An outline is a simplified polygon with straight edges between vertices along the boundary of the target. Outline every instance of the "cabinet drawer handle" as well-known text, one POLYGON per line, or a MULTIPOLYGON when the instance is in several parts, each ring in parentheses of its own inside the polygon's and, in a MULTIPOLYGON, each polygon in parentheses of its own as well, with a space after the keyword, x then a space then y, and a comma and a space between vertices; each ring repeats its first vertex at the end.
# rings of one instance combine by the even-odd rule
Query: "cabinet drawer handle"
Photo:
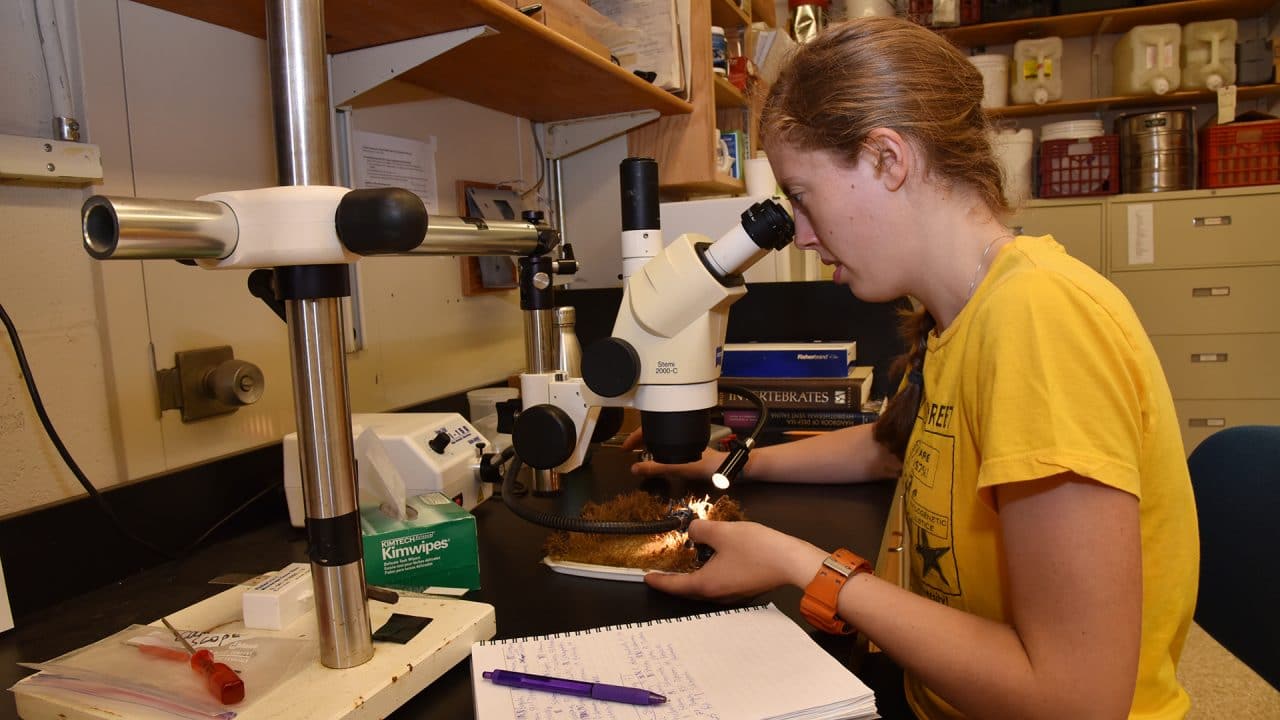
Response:
POLYGON ((1188 418, 1188 427, 1225 427, 1226 423, 1225 418, 1219 417, 1207 417, 1203 418, 1188 418))
POLYGON ((1191 356, 1191 363, 1224 363, 1228 361, 1228 353, 1193 353, 1191 356))
POLYGON ((1199 227, 1228 226, 1232 224, 1232 217, 1229 215, 1223 215, 1219 216, 1211 216, 1197 217, 1193 218, 1193 227, 1199 227))
POLYGON ((1214 297, 1229 296, 1231 292, 1230 286, 1217 286, 1215 287, 1202 287, 1192 288, 1192 297, 1214 297))

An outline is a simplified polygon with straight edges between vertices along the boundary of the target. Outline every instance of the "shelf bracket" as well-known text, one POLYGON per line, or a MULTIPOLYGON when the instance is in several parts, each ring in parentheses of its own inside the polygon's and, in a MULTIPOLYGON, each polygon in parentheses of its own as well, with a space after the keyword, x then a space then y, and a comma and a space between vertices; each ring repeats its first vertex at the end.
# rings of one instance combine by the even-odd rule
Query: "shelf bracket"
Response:
POLYGON ((1101 64, 1102 60, 1100 51, 1101 37, 1111 24, 1111 16, 1107 15, 1102 18, 1098 26, 1092 34, 1090 40, 1090 97, 1101 97, 1101 64))
POLYGON ((333 54, 331 60, 332 105, 338 106, 472 39, 498 33, 486 24, 396 42, 333 54))
POLYGON ((656 119, 660 114, 655 110, 643 110, 639 111, 545 123, 541 123, 544 139, 544 153, 548 159, 561 159, 596 145, 656 119))

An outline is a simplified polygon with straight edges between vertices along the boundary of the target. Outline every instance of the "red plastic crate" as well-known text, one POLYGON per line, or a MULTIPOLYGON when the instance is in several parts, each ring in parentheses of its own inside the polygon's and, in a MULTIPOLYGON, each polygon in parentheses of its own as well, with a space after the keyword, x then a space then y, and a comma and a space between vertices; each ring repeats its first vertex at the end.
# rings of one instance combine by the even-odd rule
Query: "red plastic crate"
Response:
MULTIPOLYGON (((933 0, 909 0, 907 14, 908 19, 918 24, 932 27, 933 0)), ((981 19, 981 0, 960 0, 960 25, 977 24, 981 19)))
POLYGON ((1116 194, 1120 191, 1120 168, 1119 137, 1115 135, 1105 135, 1083 140, 1071 139, 1045 141, 1041 143, 1039 169, 1040 184, 1038 198, 1089 196, 1116 194))
POLYGON ((1264 120, 1209 127, 1201 135, 1201 188, 1219 188, 1280 183, 1280 120, 1264 120))

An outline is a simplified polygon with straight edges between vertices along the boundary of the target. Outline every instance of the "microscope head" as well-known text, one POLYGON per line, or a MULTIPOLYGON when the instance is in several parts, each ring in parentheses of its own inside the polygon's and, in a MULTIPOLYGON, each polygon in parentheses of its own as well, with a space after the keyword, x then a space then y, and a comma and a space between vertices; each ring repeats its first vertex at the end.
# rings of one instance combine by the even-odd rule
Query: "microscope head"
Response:
POLYGON ((741 216, 740 223, 716 241, 700 235, 684 235, 664 244, 660 229, 656 162, 633 157, 622 164, 623 249, 624 294, 611 337, 595 342, 582 353, 582 377, 588 389, 599 398, 639 409, 646 444, 656 460, 669 464, 697 461, 710 438, 709 410, 717 405, 719 377, 730 305, 747 292, 741 273, 770 252, 784 248, 794 237, 794 225, 786 210, 769 199, 752 205, 741 216))

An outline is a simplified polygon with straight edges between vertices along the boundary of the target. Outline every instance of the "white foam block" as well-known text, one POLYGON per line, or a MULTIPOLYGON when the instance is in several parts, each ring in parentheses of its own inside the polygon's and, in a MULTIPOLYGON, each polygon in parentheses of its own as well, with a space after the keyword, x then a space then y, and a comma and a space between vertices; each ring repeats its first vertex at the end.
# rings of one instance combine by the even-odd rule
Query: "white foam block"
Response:
POLYGON ((314 597, 309 564, 304 563, 293 563, 247 590, 243 596, 243 616, 245 628, 280 630, 290 625, 304 614, 312 610, 314 606, 314 597))

